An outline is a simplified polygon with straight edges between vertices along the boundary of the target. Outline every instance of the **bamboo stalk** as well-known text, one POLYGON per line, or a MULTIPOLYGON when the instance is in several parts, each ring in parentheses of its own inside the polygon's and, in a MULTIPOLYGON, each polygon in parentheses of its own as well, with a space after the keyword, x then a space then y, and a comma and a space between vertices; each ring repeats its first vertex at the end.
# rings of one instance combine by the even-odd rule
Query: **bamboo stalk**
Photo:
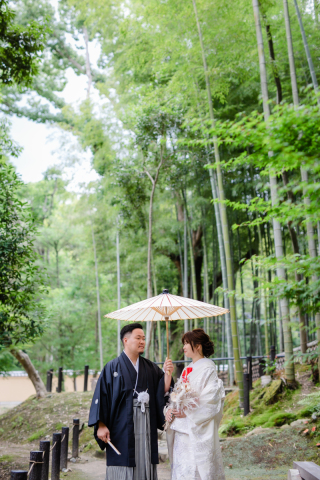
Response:
MULTIPOLYGON (((120 253, 119 232, 119 215, 117 218, 117 230, 116 239, 117 261, 117 293, 118 307, 118 311, 121 307, 121 300, 120 279, 120 253)), ((119 319, 117 322, 117 331, 118 335, 117 340, 117 352, 118 356, 120 355, 121 351, 121 343, 120 336, 121 326, 121 322, 119 319)))
MULTIPOLYGON (((186 299, 188 296, 188 257, 187 236, 187 220, 186 209, 184 206, 184 282, 183 284, 184 290, 183 294, 186 299)), ((188 319, 184 319, 184 333, 188 332, 189 328, 188 327, 188 319)), ((184 360, 188 360, 185 354, 184 356, 184 360)))
MULTIPOLYGON (((234 362, 235 364, 236 379, 239 390, 239 399, 240 407, 243 408, 243 371, 240 358, 239 341, 238 328, 236 315, 234 285, 230 244, 228 224, 226 208, 222 175, 220 160, 220 156, 217 138, 214 136, 214 151, 217 173, 219 195, 223 237, 225 250, 227 277, 229 296, 229 303, 231 324, 234 362)), ((202 55, 203 65, 205 76, 208 101, 209 110, 211 122, 213 127, 215 126, 215 122, 212 99, 209 74, 206 59, 201 29, 196 4, 196 0, 192 0, 198 32, 202 55)))
MULTIPOLYGON (((263 104, 264 118, 267 123, 270 113, 268 99, 267 77, 263 42, 259 11, 259 4, 258 0, 253 0, 253 9, 254 13, 257 39, 259 58, 260 75, 263 104)), ((281 313, 283 320, 285 347, 285 354, 286 360, 285 373, 288 384, 295 382, 294 365, 292 360, 293 354, 293 349, 292 336, 290 324, 289 304, 287 298, 281 298, 280 303, 281 309, 281 313)), ((274 218, 273 223, 274 239, 276 258, 279 259, 283 258, 283 245, 281 227, 280 222, 274 218)), ((277 178, 270 173, 270 185, 272 206, 278 204, 277 178)), ((279 279, 284 281, 286 280, 285 271, 283 267, 277 266, 277 275, 279 279)))
MULTIPOLYGON (((296 93, 298 89, 295 68, 290 22, 287 0, 283 0, 286 7, 284 11, 285 17, 287 36, 287 44, 289 56, 289 60, 292 56, 290 63, 291 84, 294 103, 295 107, 298 107, 299 103, 299 99, 296 93)), ((317 93, 318 87, 317 80, 315 75, 312 61, 309 50, 299 9, 295 0, 295 5, 304 44, 314 88, 317 93)), ((314 228, 313 223, 307 220, 307 234, 309 254, 311 258, 315 258, 317 255, 314 238, 314 228)), ((306 351, 306 335, 304 329, 304 319, 299 307, 299 318, 302 330, 301 332, 302 344, 305 348, 302 349, 306 351)), ((315 318, 318 342, 320 342, 320 312, 316 312, 315 318)), ((307 183, 308 181, 308 172, 301 165, 301 174, 302 182, 307 183)), ((304 203, 307 208, 310 204, 310 199, 304 192, 304 203)), ((317 281, 317 277, 313 276, 313 281, 317 281)), ((320 368, 320 357, 319 355, 318 363, 320 368)))
MULTIPOLYGON (((299 24, 302 37, 305 50, 309 67, 310 73, 312 79, 314 90, 317 94, 318 92, 318 84, 312 59, 310 52, 308 43, 303 24, 299 8, 297 2, 297 0, 294 0, 294 3, 299 24)), ((317 98, 318 104, 319 106, 320 104, 320 99, 319 97, 317 98)))
POLYGON ((91 223, 92 237, 95 267, 96 289, 97 300, 98 318, 98 323, 99 345, 99 349, 100 367, 100 371, 104 370, 103 369, 103 359, 102 338, 101 320, 100 301, 99 279, 98 272, 98 267, 96 251, 96 245, 94 232, 92 222, 91 223))

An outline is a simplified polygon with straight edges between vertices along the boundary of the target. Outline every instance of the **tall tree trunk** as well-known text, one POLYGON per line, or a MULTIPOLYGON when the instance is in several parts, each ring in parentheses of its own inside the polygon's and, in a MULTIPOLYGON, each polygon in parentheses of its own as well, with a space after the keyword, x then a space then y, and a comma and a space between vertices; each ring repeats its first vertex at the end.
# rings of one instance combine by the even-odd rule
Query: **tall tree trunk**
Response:
MULTIPOLYGON (((223 287, 225 291, 224 294, 224 307, 229 310, 229 299, 227 291, 228 289, 227 273, 226 262, 221 222, 221 216, 220 205, 215 201, 214 206, 215 215, 218 237, 219 251, 221 264, 223 287)), ((228 352, 227 354, 230 359, 233 355, 233 351, 231 329, 231 323, 230 314, 229 312, 224 316, 226 324, 227 348, 228 352)), ((219 195, 215 175, 213 170, 209 168, 209 175, 213 199, 214 201, 219 200, 219 195)), ((229 360, 228 364, 230 385, 234 385, 234 373, 232 360, 229 360)), ((210 164, 210 156, 206 147, 206 153, 209 166, 210 164)), ((196 90, 199 98, 199 89, 197 81, 195 80, 196 90)), ((198 104, 199 117, 201 117, 201 111, 199 103, 198 104)), ((202 125, 203 130, 204 132, 203 123, 202 125)))
MULTIPOLYGON (((214 148, 217 171, 218 184, 220 205, 222 228, 224 242, 228 285, 230 314, 233 346, 233 355, 234 359, 237 384, 239 388, 239 399, 240 407, 243 408, 243 371, 240 358, 239 339, 235 305, 234 284, 232 263, 226 206, 224 202, 225 198, 220 160, 220 154, 217 139, 214 137, 214 148)), ((202 33, 196 5, 196 0, 192 0, 202 54, 203 65, 206 83, 208 102, 211 122, 213 127, 215 126, 215 122, 212 99, 209 74, 206 59, 202 36, 202 33)))
POLYGON ((93 248, 95 267, 96 289, 97 300, 98 322, 99 344, 99 349, 100 369, 101 373, 102 371, 104 366, 103 361, 103 354, 102 339, 101 318, 100 297, 99 281, 98 268, 97 258, 96 251, 96 245, 94 231, 92 222, 91 221, 92 238, 93 244, 93 248))
MULTIPOLYGON (((117 297, 118 311, 121 307, 121 295, 120 274, 120 252, 119 231, 119 215, 117 218, 116 246, 117 262, 117 297)), ((121 321, 117 319, 117 355, 119 356, 121 352, 121 342, 120 338, 121 326, 121 321)))
MULTIPOLYGON (((300 305, 300 301, 299 300, 297 308, 299 320, 300 336, 300 345, 302 353, 306 353, 307 349, 307 340, 306 321, 305 316, 300 305)), ((288 228, 291 240, 292 247, 294 254, 300 255, 300 252, 298 240, 295 229, 292 225, 292 222, 288 221, 288 228)), ((287 186, 289 182, 288 177, 288 173, 285 171, 283 171, 282 176, 284 185, 287 186)), ((303 278, 301 274, 295 271, 295 278, 296 282, 300 282, 303 278)), ((288 191, 288 198, 293 204, 294 200, 292 191, 288 191)), ((279 331, 281 338, 281 331, 279 331)))
MULTIPOLYGON (((188 240, 187 235, 187 214, 185 206, 184 208, 184 268, 183 289, 183 295, 186 299, 188 296, 188 248, 187 244, 188 240)), ((188 332, 189 328, 189 324, 188 319, 184 319, 184 333, 188 332)), ((185 354, 184 356, 184 360, 188 360, 185 354)))
MULTIPOLYGON (((203 281, 204 287, 204 302, 209 303, 209 293, 208 272, 208 259, 207 252, 206 235, 206 231, 204 221, 203 222, 203 241, 204 261, 204 283, 203 281)), ((208 332, 209 322, 209 318, 204 318, 204 329, 207 334, 208 332)))
POLYGON ((57 284, 57 288, 60 288, 60 284, 59 271, 59 252, 58 247, 59 246, 55 245, 56 262, 56 268, 57 284))
MULTIPOLYGON (((159 362, 162 362, 163 361, 162 354, 162 348, 161 329, 161 323, 159 320, 157 323, 157 327, 158 347, 158 356, 159 362)), ((151 259, 152 265, 153 285, 154 292, 157 294, 158 290, 157 289, 157 277, 154 262, 153 258, 153 254, 152 253, 151 259)))
POLYGON ((10 352, 19 362, 27 373, 29 378, 31 381, 36 391, 37 398, 44 398, 47 392, 45 386, 43 382, 31 361, 28 355, 21 350, 15 348, 11 348, 10 352))
POLYGON ((237 234, 238 248, 239 268, 240 281, 241 297, 242 317, 243 330, 244 350, 244 356, 247 356, 246 335, 246 328, 245 315, 245 311, 244 296, 243 298, 244 293, 243 282, 242 274, 241 253, 240 237, 239 228, 237 228, 237 234))
MULTIPOLYGON (((287 0, 284 0, 284 6, 285 22, 287 34, 287 44, 290 63, 291 84, 292 88, 293 99, 295 107, 299 106, 298 90, 297 83, 293 50, 289 13, 287 0)), ((314 237, 314 228, 312 222, 307 221, 307 233, 309 254, 311 258, 315 258, 317 256, 316 251, 314 237)), ((315 317, 317 332, 317 338, 320 343, 320 311, 315 317)), ((302 182, 308 183, 308 172, 301 165, 301 172, 302 182)), ((304 191, 304 202, 307 207, 310 203, 310 200, 304 191)), ((318 280, 315 276, 312 280, 318 280)), ((320 367, 320 355, 318 361, 320 367)), ((301 21, 300 27, 303 26, 301 21)), ((298 8, 297 13, 300 13, 298 8)), ((312 64, 311 56, 310 59, 312 64)), ((317 85, 316 77, 315 80, 317 85)), ((298 7, 296 5, 296 10, 298 7)), ((304 324, 303 327, 305 329, 304 324)), ((305 342, 306 344, 306 337, 305 342)))
MULTIPOLYGON (((187 228, 188 236, 189 248, 191 259, 191 276, 192 282, 193 298, 197 300, 197 286, 196 282, 195 265, 194 255, 192 238, 191 233, 191 229, 190 222, 188 222, 188 230, 187 228)), ((197 319, 195 319, 195 326, 197 323, 197 319)))
MULTIPOLYGON (((289 15, 288 4, 286 0, 284 2, 284 10, 286 30, 289 58, 291 76, 291 80, 294 103, 297 106, 299 102, 294 57, 289 15)), ((305 317, 299 304, 298 307, 298 312, 300 332, 300 344, 302 353, 306 353, 307 345, 307 334, 306 330, 305 317)), ((296 233, 293 226, 288 221, 288 227, 292 245, 293 251, 296 255, 300 253, 296 233)), ((288 186, 288 175, 285 170, 282 175, 284 185, 288 186)), ((295 277, 296 283, 302 279, 301 275, 295 272, 295 277)), ((289 191, 287 195, 289 200, 294 201, 292 192, 289 191)), ((282 339, 282 333, 280 330, 280 344, 282 339)), ((281 319, 279 324, 281 328, 281 319)))
MULTIPOLYGON (((195 263, 195 257, 194 253, 193 246, 191 231, 191 224, 188 212, 187 202, 186 195, 184 191, 182 191, 182 193, 184 201, 184 206, 186 213, 187 233, 189 246, 190 258, 191 272, 191 276, 192 294, 193 298, 197 300, 197 286, 196 282, 195 263)), ((197 319, 195 319, 195 328, 197 328, 197 319)))
MULTIPOLYGON (((221 222, 221 218, 219 204, 215 201, 219 199, 217 189, 216 181, 213 169, 209 169, 210 180, 211 186, 212 195, 214 202, 214 206, 216 222, 218 242, 219 248, 219 253, 221 265, 222 278, 222 282, 224 291, 224 307, 229 310, 229 299, 227 291, 228 289, 227 271, 223 238, 221 222)), ((230 314, 229 312, 225 314, 225 324, 226 322, 228 356, 232 358, 233 348, 232 344, 231 323, 230 314)), ((230 384, 233 385, 234 381, 234 377, 233 362, 229 360, 228 364, 229 372, 230 384)))
MULTIPOLYGON (((262 33, 260 20, 258 0, 253 0, 253 9, 254 13, 257 39, 259 58, 260 75, 263 104, 264 116, 266 122, 268 121, 270 114, 268 99, 267 77, 265 60, 262 33)), ((295 378, 293 358, 293 351, 292 334, 290 324, 289 304, 287 298, 283 297, 280 301, 284 331, 285 353, 286 362, 285 373, 288 384, 295 384, 295 378)), ((273 219, 274 240, 276 257, 280 261, 283 257, 283 247, 281 227, 280 223, 277 219, 273 219)), ((277 205, 279 201, 278 197, 277 182, 277 178, 270 173, 271 202, 273 206, 277 205)), ((286 277, 284 268, 278 265, 277 270, 277 275, 279 279, 285 281, 286 277)))
POLYGON ((289 61, 292 92, 294 105, 298 105, 299 103, 298 89, 297 85, 295 65, 293 49, 292 38, 290 24, 290 19, 289 15, 288 2, 287 0, 283 0, 284 13, 286 32, 287 44, 289 61))
MULTIPOLYGON (((148 243, 148 250, 147 271, 148 269, 147 278, 147 298, 152 298, 152 274, 151 263, 152 241, 153 213, 153 203, 155 190, 159 176, 160 169, 163 163, 163 147, 164 146, 160 145, 160 161, 157 167, 155 177, 154 179, 146 169, 145 172, 149 178, 152 184, 152 188, 150 197, 149 210, 149 220, 148 243)), ((153 326, 153 322, 147 322, 146 343, 145 357, 149 358, 150 347, 152 335, 153 326)))
MULTIPOLYGON (((182 253, 182 244, 181 240, 180 229, 178 229, 178 236, 179 256, 179 260, 181 272, 180 277, 180 279, 181 291, 183 295, 184 285, 184 263, 182 253)), ((175 205, 176 211, 176 215, 177 221, 179 221, 178 214, 178 208, 176 203, 175 205)))
MULTIPOLYGON (((299 8, 297 2, 297 0, 294 0, 295 7, 298 20, 303 41, 306 54, 308 62, 310 73, 312 80, 314 89, 317 94, 318 92, 318 84, 312 59, 310 52, 308 43, 303 24, 299 8)), ((320 103, 320 99, 318 96, 317 101, 318 99, 318 106, 320 103)))
POLYGON ((92 83, 92 76, 90 62, 89 51, 89 47, 88 32, 86 27, 84 26, 83 28, 85 45, 86 53, 86 73, 88 81, 87 86, 87 100, 90 96, 90 92, 92 83))
POLYGON ((275 59, 274 47, 273 42, 270 25, 266 22, 266 17, 264 16, 265 21, 265 25, 268 41, 269 52, 271 61, 271 65, 274 78, 277 91, 277 104, 280 104, 282 101, 282 87, 280 78, 278 70, 275 59))

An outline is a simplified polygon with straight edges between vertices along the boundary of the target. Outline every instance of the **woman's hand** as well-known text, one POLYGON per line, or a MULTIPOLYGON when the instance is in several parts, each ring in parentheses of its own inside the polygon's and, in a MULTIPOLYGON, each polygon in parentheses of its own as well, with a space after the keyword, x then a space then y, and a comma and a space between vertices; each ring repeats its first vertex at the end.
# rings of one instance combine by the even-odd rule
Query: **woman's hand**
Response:
POLYGON ((172 410, 172 415, 177 418, 186 418, 186 416, 184 412, 179 410, 172 410))
POLYGON ((165 416, 166 420, 166 421, 170 423, 173 419, 172 414, 172 409, 168 409, 165 416))

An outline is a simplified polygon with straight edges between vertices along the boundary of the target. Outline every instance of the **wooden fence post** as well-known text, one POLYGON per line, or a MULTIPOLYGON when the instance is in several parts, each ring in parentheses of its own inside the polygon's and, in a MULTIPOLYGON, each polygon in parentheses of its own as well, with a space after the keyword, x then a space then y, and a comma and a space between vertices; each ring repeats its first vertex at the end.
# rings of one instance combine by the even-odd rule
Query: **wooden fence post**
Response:
POLYGON ((247 356, 247 372, 249 375, 249 389, 251 390, 253 389, 252 382, 252 356, 247 356))
POLYGON ((60 465, 61 443, 61 433, 53 433, 52 442, 52 461, 51 476, 51 480, 59 480, 60 472, 60 465))
POLYGON ((51 392, 50 385, 50 380, 51 374, 50 370, 47 371, 47 375, 46 388, 47 392, 51 392))
POLYGON ((40 441, 40 445, 39 450, 43 452, 43 462, 42 469, 41 480, 48 480, 49 476, 49 467, 50 447, 50 441, 40 441))
POLYGON ((84 391, 85 393, 88 389, 88 382, 89 366, 87 365, 85 365, 84 372, 84 391))
POLYGON ((31 451, 30 454, 29 473, 29 477, 28 475, 29 480, 41 480, 42 469, 43 463, 43 452, 41 451, 31 451))
POLYGON ((28 471, 18 470, 12 470, 11 473, 11 480, 27 480, 28 478, 28 471))
POLYGON ((62 435, 61 446, 60 465, 60 469, 67 469, 68 449, 69 431, 69 427, 62 427, 62 435))
POLYGON ((73 436, 72 453, 72 457, 76 459, 79 455, 78 453, 79 447, 79 430, 80 420, 78 419, 73 419, 73 436))
POLYGON ((247 373, 245 374, 244 375, 244 416, 248 415, 250 412, 250 377, 248 373, 247 373))
POLYGON ((263 376, 264 375, 265 375, 266 362, 264 358, 259 358, 259 377, 263 376))
POLYGON ((63 368, 61 367, 59 367, 58 374, 58 385, 57 390, 56 388, 57 393, 61 393, 62 391, 63 374, 63 368))

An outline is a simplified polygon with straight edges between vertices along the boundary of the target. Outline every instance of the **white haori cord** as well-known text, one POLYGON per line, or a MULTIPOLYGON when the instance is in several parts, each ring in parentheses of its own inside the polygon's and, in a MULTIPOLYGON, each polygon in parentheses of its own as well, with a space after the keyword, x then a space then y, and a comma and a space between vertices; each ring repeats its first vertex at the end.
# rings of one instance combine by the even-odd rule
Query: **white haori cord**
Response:
POLYGON ((133 391, 138 395, 137 399, 140 404, 141 402, 141 409, 142 413, 145 413, 145 405, 150 402, 149 401, 150 397, 146 390, 139 393, 135 390, 133 391))

